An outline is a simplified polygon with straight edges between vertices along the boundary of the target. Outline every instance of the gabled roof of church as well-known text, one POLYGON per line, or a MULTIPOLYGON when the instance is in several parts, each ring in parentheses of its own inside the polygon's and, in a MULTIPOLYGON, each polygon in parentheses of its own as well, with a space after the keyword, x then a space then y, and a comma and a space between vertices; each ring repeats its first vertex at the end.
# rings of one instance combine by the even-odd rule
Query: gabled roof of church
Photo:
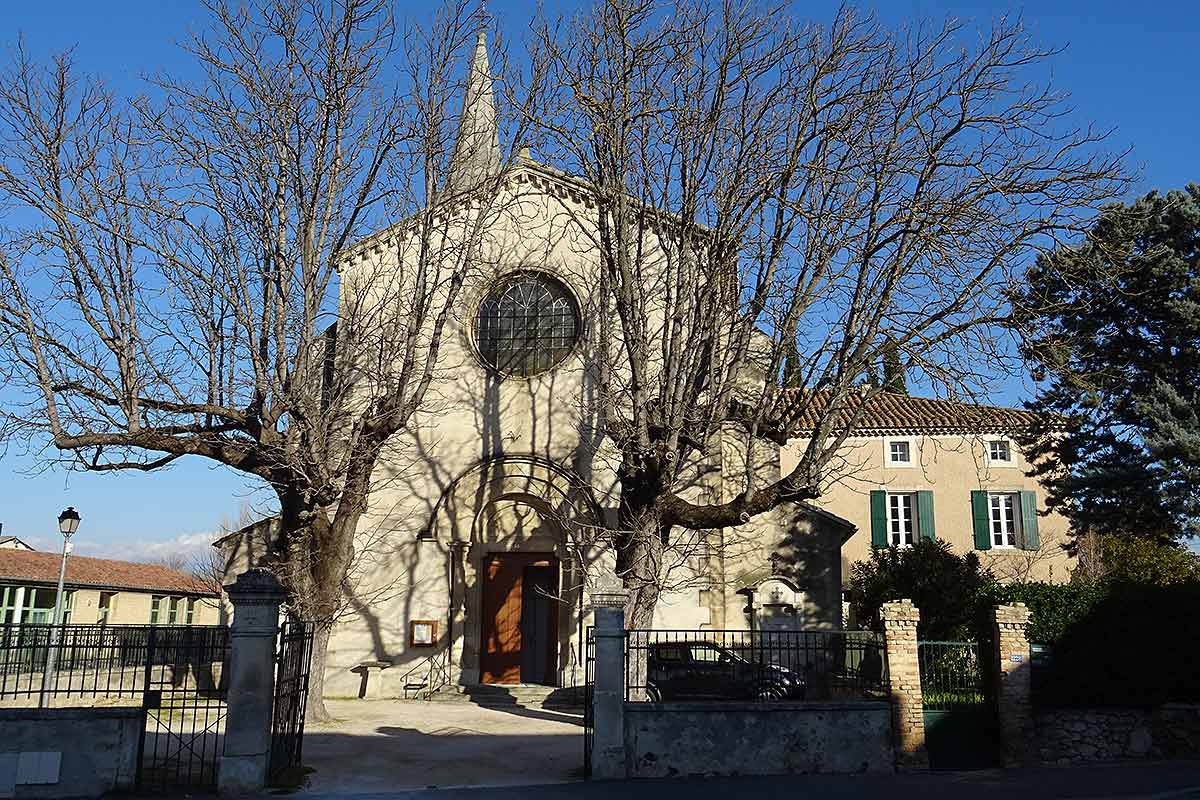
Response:
MULTIPOLYGON (((918 397, 884 391, 868 395, 854 394, 847 398, 845 407, 837 419, 849 421, 858 414, 853 423, 853 435, 960 434, 1011 434, 1030 429, 1039 421, 1039 415, 1029 410, 971 403, 953 400, 918 397)), ((812 431, 829 400, 829 393, 795 389, 782 391, 776 406, 778 422, 794 436, 802 436, 812 431)))

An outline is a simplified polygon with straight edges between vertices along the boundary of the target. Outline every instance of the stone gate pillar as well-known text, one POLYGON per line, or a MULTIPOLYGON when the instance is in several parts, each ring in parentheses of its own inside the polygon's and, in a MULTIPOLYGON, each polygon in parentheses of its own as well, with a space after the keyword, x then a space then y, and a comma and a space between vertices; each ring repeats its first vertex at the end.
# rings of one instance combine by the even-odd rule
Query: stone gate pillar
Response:
POLYGON ((1003 747, 1004 767, 1032 764, 1034 727, 1031 698, 1031 675, 1030 648, 1026 631, 1030 615, 1024 603, 996 606, 993 612, 994 629, 995 677, 998 718, 1003 747))
POLYGON ((908 598, 883 604, 880 612, 885 634, 885 644, 890 681, 894 743, 898 769, 923 769, 928 767, 928 753, 926 749, 922 690, 919 665, 917 629, 919 611, 908 598))
POLYGON ((594 612, 595 661, 592 694, 592 714, 593 728, 591 762, 592 776, 598 778, 626 778, 624 735, 625 649, 624 606, 628 595, 623 590, 592 595, 591 602, 594 612))
POLYGON ((253 568, 242 574, 226 590, 233 607, 233 620, 230 632, 231 650, 227 672, 227 710, 223 752, 219 762, 218 789, 225 796, 261 791, 266 786, 270 751, 275 671, 275 652, 279 623, 279 608, 286 595, 277 578, 266 568, 253 568))

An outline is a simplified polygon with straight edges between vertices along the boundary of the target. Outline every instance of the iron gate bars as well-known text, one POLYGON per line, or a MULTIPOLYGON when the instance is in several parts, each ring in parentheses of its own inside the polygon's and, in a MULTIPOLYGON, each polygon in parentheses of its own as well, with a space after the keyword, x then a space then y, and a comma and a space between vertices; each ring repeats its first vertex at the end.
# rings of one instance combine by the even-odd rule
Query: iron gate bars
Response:
POLYGON ((218 672, 228 662, 230 640, 228 627, 151 627, 147 630, 146 655, 142 668, 143 706, 146 718, 141 734, 136 785, 139 790, 158 792, 177 787, 215 789, 226 716, 226 691, 218 672))
POLYGON ((295 783, 298 776, 293 773, 302 767, 302 750, 306 705, 315 628, 314 623, 288 621, 281 627, 277 660, 268 776, 270 785, 289 785, 295 783))

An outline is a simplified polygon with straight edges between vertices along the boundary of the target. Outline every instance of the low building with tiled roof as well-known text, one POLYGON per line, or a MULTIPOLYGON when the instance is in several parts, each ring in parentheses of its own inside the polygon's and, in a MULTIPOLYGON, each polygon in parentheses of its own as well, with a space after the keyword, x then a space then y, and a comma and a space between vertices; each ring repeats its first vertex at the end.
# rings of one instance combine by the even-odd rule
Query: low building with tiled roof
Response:
MULTIPOLYGON (((220 588, 218 584, 165 566, 71 555, 68 559, 65 583, 67 623, 132 624, 213 624, 219 621, 220 588)), ((0 549, 0 623, 34 623, 51 621, 61 562, 61 554, 21 549, 0 549)))
MULTIPOLYGON (((908 546, 923 538, 946 541, 958 552, 974 552, 1004 580, 1067 580, 1074 563, 1060 546, 1068 539, 1069 527, 1062 515, 1046 510, 1043 493, 1014 437, 1036 425, 1040 418, 1028 410, 876 391, 848 397, 840 424, 849 423, 851 433, 831 464, 822 494, 813 504, 850 522, 858 529, 842 546, 842 576, 845 583, 851 564, 869 557, 873 549, 890 546, 908 546)), ((785 391, 778 405, 777 422, 790 438, 780 451, 780 469, 786 473, 798 462, 829 395, 785 391)))

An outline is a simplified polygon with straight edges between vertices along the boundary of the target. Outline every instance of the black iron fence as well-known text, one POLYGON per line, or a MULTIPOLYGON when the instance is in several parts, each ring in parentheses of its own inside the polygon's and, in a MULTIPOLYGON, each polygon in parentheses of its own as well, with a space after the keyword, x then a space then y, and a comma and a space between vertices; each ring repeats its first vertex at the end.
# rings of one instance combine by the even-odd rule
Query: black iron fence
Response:
POLYGON ((164 686, 189 686, 207 691, 218 686, 229 634, 223 626, 132 626, 0 624, 0 699, 54 698, 59 696, 140 698, 145 691, 164 686), (56 650, 53 668, 47 675, 47 657, 51 646, 56 650))
POLYGON ((312 622, 286 622, 281 628, 276 663, 276 674, 272 720, 272 736, 269 760, 269 778, 272 785, 291 786, 299 784, 301 780, 303 733, 315 628, 312 622))
POLYGON ((141 683, 145 688, 142 705, 146 715, 139 755, 137 785, 139 789, 161 794, 174 787, 216 788, 218 763, 223 741, 227 708, 225 686, 218 676, 230 653, 229 629, 222 626, 188 628, 151 626, 146 633, 147 648, 141 683))
POLYGON ((759 701, 865 699, 885 699, 888 679, 886 652, 882 635, 872 631, 836 631, 826 630, 758 631, 701 629, 697 630, 632 630, 627 633, 626 654, 626 699, 665 702, 681 700, 752 700, 759 701))

